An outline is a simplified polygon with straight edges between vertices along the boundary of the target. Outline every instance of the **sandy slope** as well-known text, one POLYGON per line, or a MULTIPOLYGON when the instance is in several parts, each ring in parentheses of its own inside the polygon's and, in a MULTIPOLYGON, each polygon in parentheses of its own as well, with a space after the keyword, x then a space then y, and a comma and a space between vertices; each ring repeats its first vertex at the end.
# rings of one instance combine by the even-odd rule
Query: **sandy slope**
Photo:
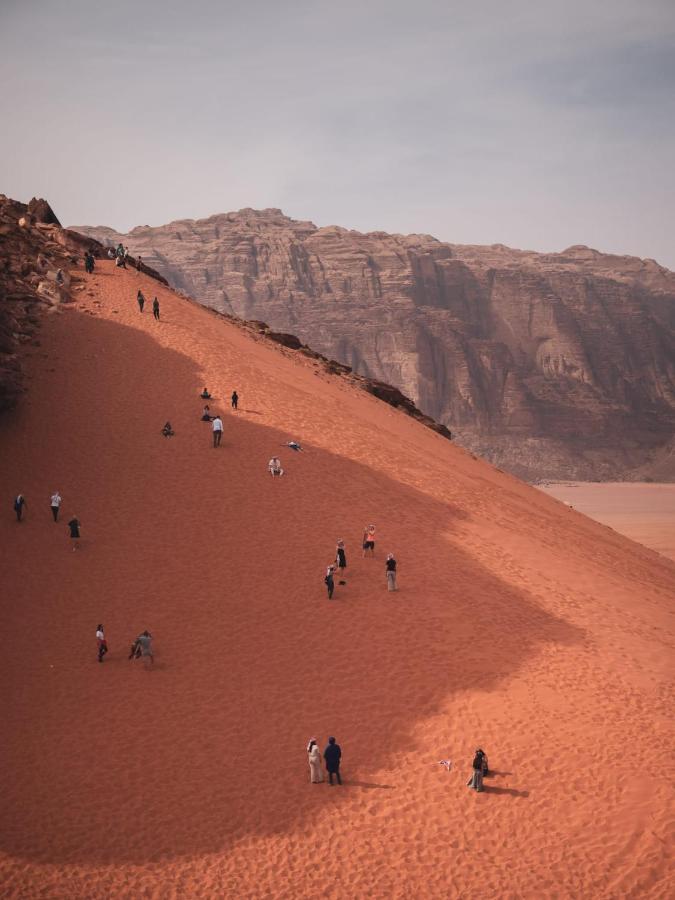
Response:
POLYGON ((413 421, 286 351, 264 344, 134 272, 121 273, 104 262, 75 309, 49 318, 29 361, 30 390, 20 410, 0 429, 0 478, 5 512, 0 518, 3 720, 0 871, 3 897, 665 897, 673 893, 667 865, 674 835, 671 784, 674 565, 535 490, 497 472, 413 421), (344 787, 308 784, 306 738, 336 734, 344 750, 344 787), (242 405, 236 416, 225 406, 224 446, 213 451, 197 394, 204 383, 221 399, 237 387, 242 405), (347 541, 348 583, 328 604, 321 577, 339 536, 347 541), (85 529, 82 552, 71 553, 65 526, 52 523, 47 500, 56 486, 64 496, 64 519, 76 512, 85 529), (157 661, 153 672, 125 659, 130 637, 146 626, 155 633, 157 661), (486 748, 496 773, 480 796, 464 787, 475 745, 486 748), (360 529, 367 520, 378 524, 377 560, 359 558, 360 529), (134 297, 139 284, 162 302, 162 323, 138 312, 134 297), (387 594, 382 561, 389 548, 399 556, 401 592, 387 594), (94 629, 102 621, 112 650, 103 666, 96 663, 94 629), (29 499, 25 523, 13 522, 10 497, 20 489, 29 499), (265 462, 280 451, 288 476, 271 482, 265 462), (278 445, 292 435, 308 450, 294 455, 278 445), (170 442, 158 434, 167 417, 178 432, 170 442), (456 762, 450 774, 436 763, 449 756, 456 762))

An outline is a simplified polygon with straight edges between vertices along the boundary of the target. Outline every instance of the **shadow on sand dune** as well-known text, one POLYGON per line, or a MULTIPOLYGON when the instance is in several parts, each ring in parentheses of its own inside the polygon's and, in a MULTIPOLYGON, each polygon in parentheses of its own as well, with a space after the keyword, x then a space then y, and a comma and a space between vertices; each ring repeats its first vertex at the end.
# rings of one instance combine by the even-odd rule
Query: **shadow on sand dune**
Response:
MULTIPOLYGON (((412 730, 454 692, 493 689, 547 643, 576 643, 583 635, 489 572, 452 540, 454 526, 468 511, 443 503, 342 454, 319 450, 301 427, 293 432, 309 452, 283 455, 288 474, 273 481, 266 473, 266 460, 290 435, 252 422, 245 415, 227 416, 223 449, 212 450, 209 426, 199 421, 204 373, 197 364, 132 328, 72 311, 46 324, 41 338, 52 358, 38 363, 30 402, 7 421, 0 438, 3 496, 21 488, 30 499, 56 481, 70 507, 74 502, 90 547, 80 555, 64 552, 66 540, 33 505, 20 532, 6 516, 0 525, 5 596, 12 599, 0 622, 8 649, 0 661, 5 696, 0 846, 5 853, 52 863, 115 864, 214 853, 245 836, 289 831, 317 815, 319 786, 309 786, 304 748, 309 734, 336 734, 343 747, 346 788, 393 790, 395 785, 359 780, 359 772, 383 773, 396 753, 416 749, 412 730), (348 584, 328 604, 321 580, 338 536, 348 541, 348 584), (146 626, 156 634, 157 669, 146 673, 125 658, 131 636, 146 626), (362 560, 358 543, 363 522, 377 522, 382 538, 377 560, 362 560), (388 596, 382 568, 389 546, 399 555, 401 592, 388 596), (103 666, 95 663, 93 628, 104 621, 112 651, 103 666), (59 427, 45 437, 40 428, 52 408, 59 427), (177 434, 169 443, 157 433, 168 417, 177 434), (56 375, 46 375, 55 357, 60 359, 56 375)), ((488 786, 489 793, 527 796, 527 792, 488 786)), ((332 790, 332 805, 357 794, 332 790)), ((248 385, 237 383, 245 407, 248 385)))

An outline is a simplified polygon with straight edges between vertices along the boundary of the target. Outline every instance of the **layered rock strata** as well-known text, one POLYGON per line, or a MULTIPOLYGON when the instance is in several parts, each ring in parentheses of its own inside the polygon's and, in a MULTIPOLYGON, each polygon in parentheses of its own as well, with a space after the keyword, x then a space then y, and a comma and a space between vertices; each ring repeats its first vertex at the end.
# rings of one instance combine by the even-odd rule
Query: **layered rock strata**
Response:
POLYGON ((426 235, 363 234, 337 227, 316 228, 312 223, 292 220, 275 210, 244 210, 196 221, 183 219, 158 228, 143 226, 123 235, 106 228, 76 228, 108 245, 121 240, 182 291, 217 310, 248 319, 263 319, 275 330, 297 334, 301 341, 366 377, 394 385, 432 417, 448 426, 463 445, 518 475, 535 480, 543 478, 613 479, 645 474, 658 465, 660 477, 675 477, 675 464, 666 463, 675 430, 675 275, 652 260, 606 255, 579 245, 557 254, 538 254, 495 245, 486 247, 446 244, 426 235))

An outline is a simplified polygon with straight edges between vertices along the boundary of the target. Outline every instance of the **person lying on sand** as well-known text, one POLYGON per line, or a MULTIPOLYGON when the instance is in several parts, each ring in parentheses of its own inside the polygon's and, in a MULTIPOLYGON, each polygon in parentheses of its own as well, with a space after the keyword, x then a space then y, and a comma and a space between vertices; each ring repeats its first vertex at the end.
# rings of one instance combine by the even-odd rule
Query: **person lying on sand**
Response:
POLYGON ((302 452, 303 450, 302 446, 298 442, 294 441, 289 441, 284 445, 297 452, 302 452))
POLYGON ((169 421, 167 421, 163 427, 162 432, 163 436, 168 437, 174 436, 174 432, 169 421))

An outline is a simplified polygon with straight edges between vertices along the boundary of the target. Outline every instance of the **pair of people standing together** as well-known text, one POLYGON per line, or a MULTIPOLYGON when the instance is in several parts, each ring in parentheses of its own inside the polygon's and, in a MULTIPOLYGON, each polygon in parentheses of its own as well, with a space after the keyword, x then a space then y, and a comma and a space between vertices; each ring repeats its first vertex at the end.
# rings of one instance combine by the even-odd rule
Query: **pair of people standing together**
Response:
MULTIPOLYGON (((160 320, 160 305, 157 297, 155 297, 152 305, 153 315, 156 320, 160 320)), ((137 295, 137 302, 139 307, 139 311, 142 313, 144 308, 145 302, 145 298, 141 290, 139 288, 137 295)))
MULTIPOLYGON (((329 737, 328 742, 323 754, 323 758, 329 778, 329 784, 333 785, 333 776, 335 776, 338 786, 342 784, 340 772, 341 750, 334 737, 329 737)), ((311 738, 309 742, 307 748, 310 772, 310 779, 311 783, 322 783, 324 779, 322 761, 322 755, 315 738, 311 738)))

